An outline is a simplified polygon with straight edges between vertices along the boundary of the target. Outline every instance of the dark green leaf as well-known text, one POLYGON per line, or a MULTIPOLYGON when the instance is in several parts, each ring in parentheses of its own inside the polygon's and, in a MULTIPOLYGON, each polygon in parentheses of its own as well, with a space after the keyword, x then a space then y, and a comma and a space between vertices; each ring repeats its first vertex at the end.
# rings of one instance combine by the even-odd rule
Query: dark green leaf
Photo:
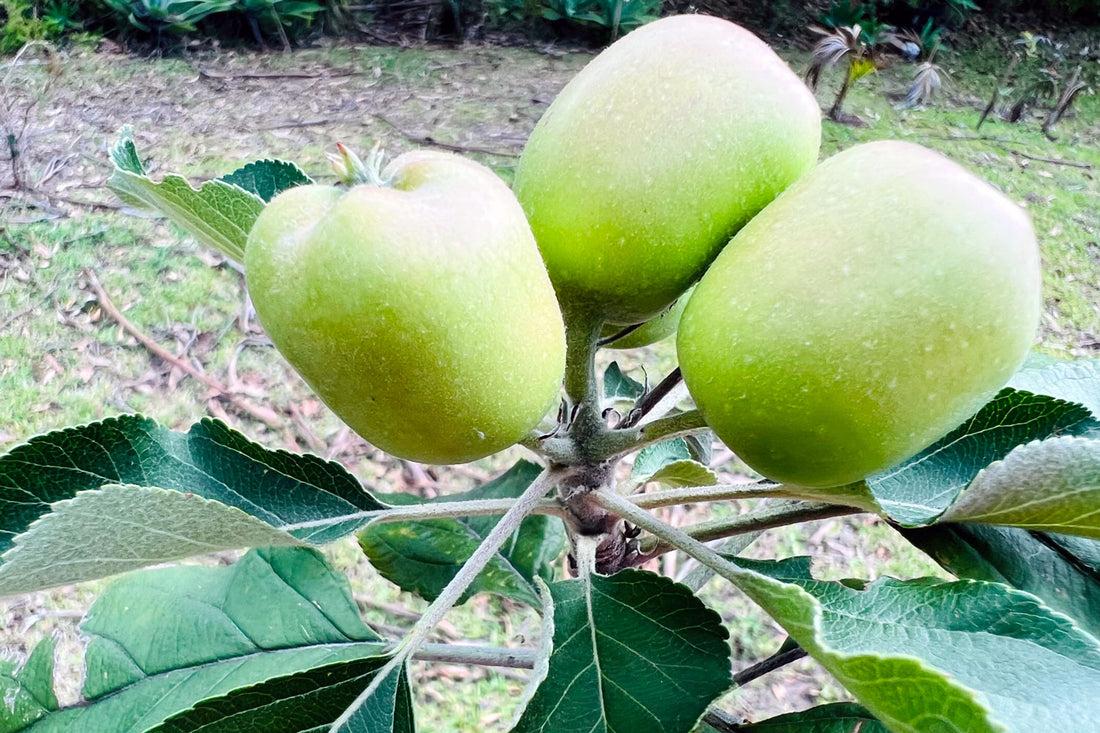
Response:
POLYGON ((407 675, 402 667, 396 667, 386 675, 368 699, 359 701, 353 712, 345 723, 333 727, 331 733, 411 733, 413 729, 413 720, 407 675))
POLYGON ((18 591, 5 585, 3 592, 21 592, 35 587, 33 568, 25 564, 17 571, 5 571, 7 561, 18 559, 23 535, 27 539, 23 563, 35 562, 28 530, 57 531, 82 519, 127 522, 126 485, 147 490, 133 493, 133 511, 162 523, 172 516, 156 518, 157 506, 176 505, 191 496, 225 505, 221 508, 200 502, 187 505, 194 535, 174 545, 162 527, 150 526, 145 544, 163 546, 155 559, 145 561, 133 538, 140 535, 140 527, 130 527, 132 562, 126 556, 107 558, 126 562, 99 564, 94 533, 84 538, 93 555, 85 556, 74 548, 63 560, 45 557, 50 583, 86 580, 109 573, 202 552, 248 546, 239 540, 257 538, 257 523, 223 509, 227 506, 303 541, 318 543, 331 541, 358 529, 366 520, 345 518, 355 513, 385 508, 339 465, 314 457, 264 449, 218 422, 205 419, 186 433, 169 430, 139 416, 123 416, 38 437, 0 457, 0 550, 6 551, 0 573, 19 575, 18 591), (112 487, 102 496, 78 494, 107 488, 112 487), (229 530, 235 525, 243 531, 236 537, 229 530), (182 492, 183 496, 166 496, 164 492, 182 492), (106 518, 99 515, 113 506, 106 518), (55 512, 55 521, 45 522, 55 512))
POLYGON ((778 563, 727 558, 741 568, 722 573, 765 609, 792 637, 856 696, 877 718, 894 731, 952 730, 977 733, 1013 729, 1033 733, 1087 733, 1100 715, 1100 643, 1067 618, 1042 605, 1034 596, 994 583, 924 579, 905 581, 883 579, 870 584, 816 581, 809 574, 809 558, 798 558, 778 563))
MULTIPOLYGON (((888 729, 864 708, 856 704, 848 703, 835 703, 816 707, 800 712, 777 716, 754 724, 739 726, 737 730, 747 733, 891 733, 888 729)), ((699 733, 718 733, 712 728, 708 727, 699 733)))
MULTIPOLYGON (((370 683, 389 658, 374 657, 312 669, 231 692, 222 697, 206 700, 151 729, 148 733, 310 733, 318 729, 319 723, 325 731, 370 683)), ((407 676, 398 670, 388 674, 394 685, 385 685, 375 697, 374 718, 360 730, 382 733, 412 733, 414 729, 412 704, 407 676)))
POLYGON ((50 713, 25 730, 31 733, 69 733, 76 731, 143 733, 172 718, 202 722, 211 727, 169 728, 165 730, 273 730, 277 728, 232 728, 239 721, 255 726, 264 720, 257 698, 299 692, 295 723, 303 727, 276 730, 316 730, 334 721, 388 657, 383 655, 384 643, 362 622, 345 577, 329 568, 317 551, 300 548, 254 550, 230 567, 174 567, 131 574, 116 581, 97 599, 81 627, 88 637, 84 697, 91 703, 50 713), (194 717, 176 716, 197 706, 194 717))
MULTIPOLYGON (((432 601, 442 591, 499 520, 498 516, 408 522, 381 522, 370 525, 359 534, 360 545, 372 564, 382 575, 402 588, 432 601)), ((479 592, 496 593, 537 607, 541 606, 534 584, 535 577, 552 578, 553 570, 551 564, 561 553, 565 544, 564 528, 558 517, 529 516, 502 549, 490 562, 462 597, 460 603, 479 592)), ((517 498, 541 472, 540 466, 522 460, 500 477, 470 492, 440 497, 437 501, 453 502, 465 500, 517 498)))
POLYGON ((268 159, 250 163, 225 176, 220 180, 238 187, 261 198, 265 202, 270 202, 278 193, 297 186, 310 184, 314 182, 295 164, 285 161, 268 159))
POLYGON ((551 584, 553 643, 547 671, 514 729, 515 733, 588 733, 592 731, 644 731, 648 733, 686 733, 693 728, 709 704, 729 687, 732 682, 726 631, 716 613, 706 608, 687 588, 659 575, 637 570, 626 570, 609 577, 594 576, 551 584))
POLYGON ((611 362, 604 374, 604 395, 606 400, 613 401, 636 401, 645 391, 645 386, 641 383, 624 374, 621 370, 617 362, 611 362))
POLYGON ((902 530, 905 537, 957 577, 1004 583, 1037 596, 1047 605, 1073 619, 1085 631, 1100 639, 1100 542, 1081 538, 1026 531, 1018 528, 980 525, 944 524, 917 529, 902 530))
POLYGON ((890 518, 904 525, 919 525, 934 521, 955 499, 961 490, 971 482, 983 468, 1004 457, 1017 446, 1036 440, 1085 429, 1091 421, 1089 411, 1082 406, 1048 397, 1010 389, 1005 389, 968 421, 935 444, 899 466, 867 479, 867 484, 881 507, 890 518))
POLYGON ((4 706, 0 710, 0 733, 11 733, 25 729, 30 724, 56 710, 58 704, 52 686, 53 662, 55 641, 48 638, 41 642, 22 665, 0 658, 0 700, 4 706))

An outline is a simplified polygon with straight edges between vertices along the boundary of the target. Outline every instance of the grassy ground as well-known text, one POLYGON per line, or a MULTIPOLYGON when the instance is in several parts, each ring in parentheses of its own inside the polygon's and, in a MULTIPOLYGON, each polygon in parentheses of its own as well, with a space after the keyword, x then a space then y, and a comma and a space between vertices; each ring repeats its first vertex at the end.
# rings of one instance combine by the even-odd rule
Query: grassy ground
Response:
MULTIPOLYGON (((44 67, 22 67, 2 93, 29 121, 21 142, 36 191, 0 194, 0 449, 7 449, 36 433, 129 411, 143 412, 179 429, 212 414, 270 446, 311 450, 344 463, 372 489, 435 492, 477 481, 503 465, 507 457, 449 470, 426 470, 384 457, 343 428, 272 353, 247 306, 240 272, 161 221, 128 215, 102 187, 109 170, 105 150, 122 123, 134 123, 139 147, 159 171, 174 171, 203 180, 261 156, 293 159, 318 178, 328 175, 324 155, 337 139, 365 151, 379 139, 391 153, 438 143, 459 148, 510 178, 522 142, 557 91, 590 58, 588 54, 481 48, 442 50, 338 47, 267 56, 236 53, 154 61, 74 50, 63 60, 62 73, 43 95, 44 67), (133 323, 191 367, 286 416, 286 428, 273 429, 257 423, 175 364, 156 358, 108 317, 91 292, 94 279, 133 323)), ((1035 119, 1012 125, 995 117, 977 133, 974 126, 1004 62, 994 53, 941 57, 953 79, 946 94, 926 109, 897 111, 890 96, 904 91, 912 67, 897 67, 862 80, 845 107, 867 124, 862 128, 825 122, 823 156, 868 139, 903 138, 934 147, 986 177, 1031 213, 1040 239, 1046 268, 1046 305, 1040 347, 1057 355, 1096 355, 1100 346, 1100 101, 1083 95, 1074 116, 1057 127, 1058 140, 1047 140, 1035 119)), ((939 571, 878 520, 853 517, 767 533, 749 551, 759 557, 813 553, 822 577, 916 576, 939 571)), ((419 711, 425 731, 504 731, 524 676, 426 664, 417 670, 419 711)), ((76 625, 101 583, 0 601, 0 648, 21 655, 46 634, 62 637, 62 697, 72 702, 78 691, 81 647, 76 625)), ((729 696, 726 708, 755 717, 843 697, 843 691, 811 663, 803 661, 729 696)), ((496 598, 478 598, 450 614, 440 636, 519 644, 538 636, 534 613, 496 598)), ((411 622, 395 605, 417 611, 425 605, 398 592, 361 563, 353 542, 328 548, 332 560, 347 571, 367 617, 388 634, 411 622)), ((781 634, 734 590, 713 584, 702 594, 730 623, 736 662, 741 667, 773 650, 781 634)), ((651 376, 667 372, 675 359, 668 343, 650 350, 615 355, 637 375, 645 363, 651 376)), ((827 107, 837 82, 829 78, 819 97, 827 107)), ((738 465, 726 454, 721 469, 735 475, 738 465)), ((806 57, 791 53, 791 65, 802 70, 806 57)), ((683 570, 668 559, 665 571, 683 570)))

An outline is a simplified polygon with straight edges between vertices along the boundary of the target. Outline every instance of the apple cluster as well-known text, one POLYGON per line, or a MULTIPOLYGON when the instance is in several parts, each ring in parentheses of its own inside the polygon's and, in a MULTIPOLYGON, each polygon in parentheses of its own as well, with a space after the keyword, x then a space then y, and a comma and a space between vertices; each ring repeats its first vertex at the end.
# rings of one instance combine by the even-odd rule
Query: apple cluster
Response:
POLYGON ((486 168, 460 157, 423 151, 400 156, 381 174, 387 185, 306 186, 285 191, 264 210, 248 238, 245 270, 258 315, 277 347, 330 407, 366 439, 396 456, 432 463, 459 463, 489 455, 523 438, 558 400, 565 366, 565 329, 580 323, 646 324, 614 346, 634 347, 678 329, 677 354, 689 392, 710 427, 748 465, 774 480, 815 487, 846 485, 897 463, 941 437, 995 394, 1020 364, 1034 338, 1040 307, 1039 256, 1031 224, 1018 206, 966 170, 924 147, 887 141, 858 145, 818 164, 822 118, 814 96, 778 56, 753 34, 725 20, 690 14, 654 21, 608 47, 566 86, 538 123, 523 152, 512 191, 486 168))

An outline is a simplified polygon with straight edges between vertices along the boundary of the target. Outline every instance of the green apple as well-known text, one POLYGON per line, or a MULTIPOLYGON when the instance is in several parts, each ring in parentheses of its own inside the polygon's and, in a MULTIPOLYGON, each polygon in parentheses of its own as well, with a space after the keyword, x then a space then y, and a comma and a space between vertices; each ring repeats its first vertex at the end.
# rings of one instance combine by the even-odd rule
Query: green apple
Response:
MULTIPOLYGON (((672 336, 676 331, 683 311, 694 289, 693 285, 676 301, 668 308, 652 319, 642 324, 625 335, 609 343, 605 344, 605 348, 618 349, 629 349, 638 348, 650 345, 672 336)), ((626 329, 630 324, 618 324, 606 323, 602 330, 602 338, 610 338, 626 329)))
POLYGON ((290 189, 276 197, 263 211, 249 234, 245 258, 246 281, 259 318, 277 348, 330 408, 365 439, 397 457, 430 463, 459 463, 481 458, 513 444, 535 426, 558 397, 564 369, 564 329, 555 295, 523 212, 508 187, 488 168, 453 155, 421 151, 397 157, 382 174, 389 185, 357 185, 349 189, 312 185, 290 189))
POLYGON ((773 480, 814 487, 836 486, 860 480, 914 455, 971 416, 1008 381, 1034 341, 1040 312, 1040 261, 1032 226, 1020 208, 989 185, 941 155, 912 144, 885 141, 856 146, 829 159, 781 195, 734 238, 700 281, 683 315, 678 334, 678 353, 686 384, 708 424, 751 467, 773 480))
POLYGON ((653 318, 681 295, 698 278, 735 231, 816 163, 820 140, 820 109, 805 85, 765 43, 743 28, 717 18, 687 14, 665 18, 644 26, 611 45, 569 82, 547 110, 530 137, 517 168, 514 189, 527 214, 563 308, 574 307, 614 323, 637 323, 653 318))

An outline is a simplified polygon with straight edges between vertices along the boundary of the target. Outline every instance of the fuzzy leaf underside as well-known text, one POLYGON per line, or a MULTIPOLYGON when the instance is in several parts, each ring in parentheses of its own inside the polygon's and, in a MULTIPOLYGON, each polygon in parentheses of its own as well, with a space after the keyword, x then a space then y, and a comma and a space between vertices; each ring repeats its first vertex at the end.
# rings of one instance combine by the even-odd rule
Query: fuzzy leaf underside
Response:
POLYGON ((1028 594, 994 583, 924 579, 905 581, 885 579, 866 585, 819 581, 810 577, 808 557, 776 562, 726 558, 740 567, 722 573, 758 603, 805 649, 851 691, 864 706, 894 733, 915 733, 932 730, 977 733, 988 731, 1019 731, 1023 733, 1086 733, 1100 714, 1100 642, 1028 594))
POLYGON ((39 436, 0 457, 0 550, 4 551, 0 572, 0 592, 22 592, 64 582, 92 579, 118 570, 146 565, 200 551, 297 542, 324 543, 352 533, 366 522, 355 513, 387 508, 368 493, 341 466, 312 456, 267 450, 217 421, 205 420, 192 426, 187 433, 169 430, 143 417, 127 415, 39 436), (64 563, 48 573, 48 543, 71 527, 88 535, 66 539, 64 563), (186 532, 174 533, 171 518, 176 511, 187 517, 186 532), (104 532, 102 545, 96 542, 100 530, 104 532), (108 546, 122 554, 106 554, 108 546))
POLYGON ((266 203, 278 193, 291 187, 311 183, 311 179, 295 165, 286 161, 266 160, 250 163, 222 178, 206 181, 196 189, 184 178, 175 174, 166 174, 159 183, 148 177, 134 143, 132 129, 127 125, 120 131, 118 140, 109 152, 115 168, 106 185, 128 205, 138 209, 157 211, 164 215, 201 243, 238 262, 243 262, 249 232, 266 203))
POLYGON ((1100 539, 1100 440, 1074 437, 1057 437, 1020 446, 1011 451, 1005 458, 985 467, 938 519, 943 522, 974 522, 1060 532, 1100 539))
POLYGON ((1027 364, 1016 373, 1009 382, 1008 386, 1015 389, 1055 397, 1062 400, 1080 404, 1087 408, 1095 418, 1100 418, 1100 360, 1092 359, 1083 359, 1072 361, 1054 361, 1037 364, 1027 364))
POLYGON ((696 452, 686 438, 676 438, 671 440, 660 442, 642 449, 635 458, 630 477, 640 484, 655 482, 674 487, 693 487, 714 485, 718 483, 718 476, 696 457, 696 452))
POLYGON ((93 579, 220 550, 262 546, 299 545, 303 542, 240 510, 190 494, 156 488, 108 485, 97 491, 81 491, 73 499, 57 502, 23 534, 17 536, 15 545, 4 554, 0 572, 0 595, 11 595, 93 579))

